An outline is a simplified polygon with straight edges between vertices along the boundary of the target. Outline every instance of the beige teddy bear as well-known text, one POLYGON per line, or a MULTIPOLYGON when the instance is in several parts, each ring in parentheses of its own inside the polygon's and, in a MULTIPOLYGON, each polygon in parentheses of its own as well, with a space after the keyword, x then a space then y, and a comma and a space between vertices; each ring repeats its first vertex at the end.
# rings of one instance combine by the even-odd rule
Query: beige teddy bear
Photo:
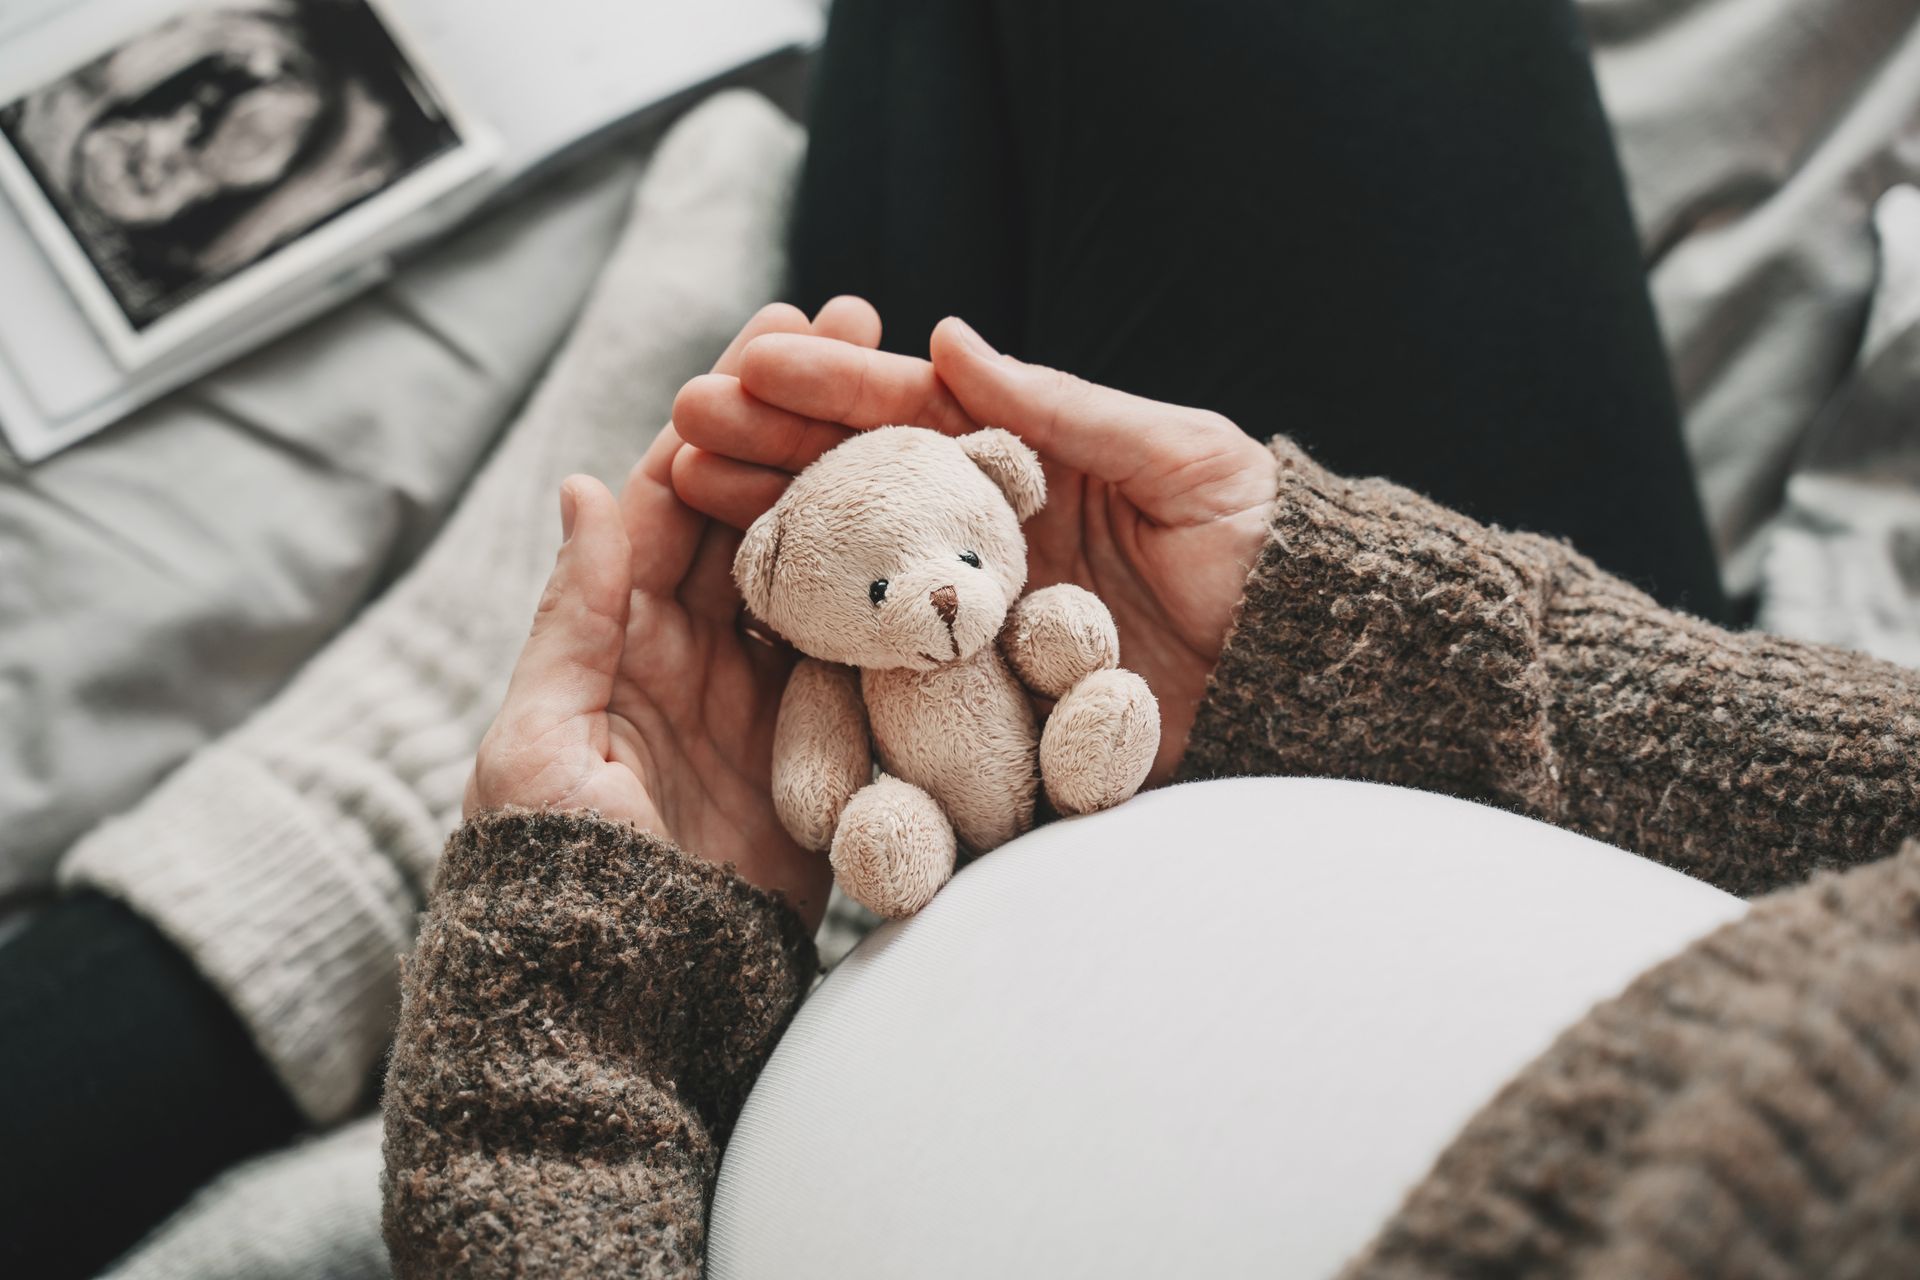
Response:
POLYGON ((1028 552, 1020 524, 1044 505, 1045 481, 1037 455, 1005 430, 985 429, 956 439, 918 427, 890 427, 857 434, 809 466, 745 535, 733 572, 749 609, 803 653, 783 697, 774 738, 773 799, 784 826, 807 849, 828 851, 840 885, 852 898, 881 915, 897 918, 918 911, 951 876, 959 845, 979 855, 1032 827, 1038 779, 1058 812, 1079 815, 1128 799, 1144 781, 1159 743, 1158 705, 1142 678, 1119 668, 1116 628, 1103 602, 1078 586, 1058 585, 1024 595, 1028 552), (1041 732, 1031 695, 1057 700, 1041 732))

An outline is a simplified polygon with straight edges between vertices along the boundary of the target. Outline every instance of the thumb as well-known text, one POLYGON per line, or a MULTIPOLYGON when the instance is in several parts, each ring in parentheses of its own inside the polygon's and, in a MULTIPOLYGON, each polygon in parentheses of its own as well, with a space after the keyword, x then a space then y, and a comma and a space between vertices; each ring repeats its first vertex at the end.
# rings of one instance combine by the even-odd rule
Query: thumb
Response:
POLYGON ((575 475, 562 482, 560 501, 565 540, 537 609, 530 634, 510 680, 500 722, 531 739, 574 718, 606 711, 623 648, 631 591, 630 546, 618 504, 606 487, 591 477, 575 475))
POLYGON ((1215 413, 1162 403, 1091 383, 1058 370, 1022 362, 993 350, 966 322, 951 316, 936 326, 930 346, 935 372, 973 421, 1013 431, 1044 457, 1118 485, 1139 477, 1161 473, 1190 456, 1207 433, 1238 430, 1215 413))

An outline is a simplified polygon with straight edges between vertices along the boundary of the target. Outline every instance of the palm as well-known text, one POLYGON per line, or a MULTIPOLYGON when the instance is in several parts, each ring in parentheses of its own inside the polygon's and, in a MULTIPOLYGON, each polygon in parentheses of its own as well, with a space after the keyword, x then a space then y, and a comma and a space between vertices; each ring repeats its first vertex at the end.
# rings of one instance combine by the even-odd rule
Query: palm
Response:
MULTIPOLYGON (((1048 462, 1048 504, 1028 525, 1030 587, 1038 588, 1066 581, 1098 594, 1113 614, 1125 664, 1142 676, 1170 710, 1199 703, 1247 569, 1244 557, 1249 544, 1257 546, 1264 518, 1258 506, 1223 518, 1166 521, 1152 518, 1119 486, 1072 468, 1048 462)), ((1164 782, 1176 767, 1187 724, 1183 722, 1162 746, 1151 780, 1164 782)), ((1160 509, 1179 512, 1184 494, 1157 495, 1175 498, 1160 509)))
POLYGON ((677 840, 712 857, 736 863, 755 883, 767 882, 757 872, 800 862, 800 855, 772 810, 770 768, 773 726, 788 664, 780 655, 740 635, 731 615, 705 615, 670 598, 636 596, 607 713, 609 769, 622 775, 641 824, 672 832, 677 840))
POLYGON ((822 871, 792 844, 771 808, 771 733, 790 657, 744 636, 737 627, 739 607, 728 568, 738 535, 700 519, 676 503, 664 479, 660 455, 674 447, 669 427, 666 445, 638 467, 619 510, 604 489, 590 490, 568 551, 569 581, 547 593, 528 653, 538 655, 542 637, 559 634, 569 643, 537 662, 527 657, 477 764, 471 809, 510 804, 589 810, 664 835, 711 860, 734 864, 750 881, 787 894, 798 907, 823 901, 822 871))

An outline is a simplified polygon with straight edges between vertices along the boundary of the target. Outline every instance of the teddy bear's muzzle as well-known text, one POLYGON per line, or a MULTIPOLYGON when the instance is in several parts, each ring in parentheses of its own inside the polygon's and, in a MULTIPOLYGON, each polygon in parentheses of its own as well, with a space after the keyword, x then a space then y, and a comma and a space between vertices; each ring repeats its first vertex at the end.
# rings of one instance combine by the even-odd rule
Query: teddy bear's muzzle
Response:
POLYGON ((950 631, 953 627, 958 610, 958 597, 954 587, 947 585, 936 589, 930 593, 930 600, 938 615, 950 631))
POLYGON ((946 634, 947 652, 932 651, 922 654, 925 658, 938 662, 943 662, 963 656, 961 640, 956 627, 960 605, 959 596, 954 586, 950 584, 937 587, 929 592, 928 599, 946 634))
POLYGON ((889 616, 883 625, 884 640, 899 656, 895 661, 925 670, 970 658, 993 640, 1005 612, 997 590, 989 582, 963 583, 943 579, 944 575, 909 592, 901 591, 889 604, 889 616))

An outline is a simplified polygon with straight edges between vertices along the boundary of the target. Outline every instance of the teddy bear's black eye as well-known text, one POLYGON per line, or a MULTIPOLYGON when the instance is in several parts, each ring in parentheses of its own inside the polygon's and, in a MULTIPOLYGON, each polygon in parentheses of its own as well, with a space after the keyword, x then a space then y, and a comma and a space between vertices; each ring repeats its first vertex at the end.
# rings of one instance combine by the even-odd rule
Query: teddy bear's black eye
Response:
POLYGON ((959 558, 962 562, 972 567, 977 569, 981 567, 981 561, 979 556, 973 550, 967 550, 960 553, 959 558))
POLYGON ((878 606, 885 600, 889 586, 888 579, 879 579, 870 584, 869 597, 873 605, 878 606))

